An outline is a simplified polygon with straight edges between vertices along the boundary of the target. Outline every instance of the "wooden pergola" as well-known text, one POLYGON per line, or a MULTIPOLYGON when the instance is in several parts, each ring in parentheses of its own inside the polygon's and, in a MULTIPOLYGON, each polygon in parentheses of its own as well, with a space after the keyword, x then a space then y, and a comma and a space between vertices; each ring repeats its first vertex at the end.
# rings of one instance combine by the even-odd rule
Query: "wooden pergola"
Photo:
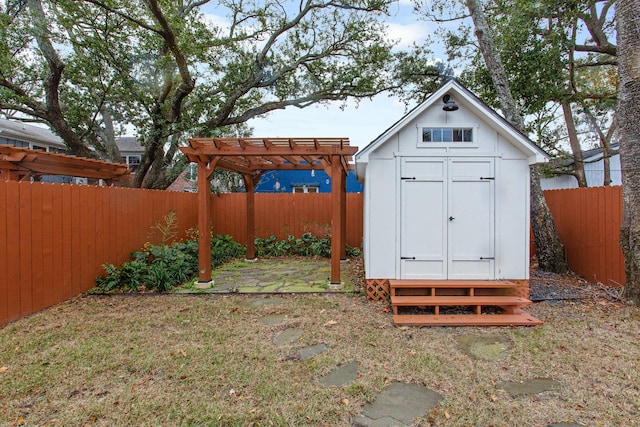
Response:
POLYGON ((198 164, 198 197, 199 211, 198 218, 199 240, 199 280, 202 284, 211 282, 210 217, 210 177, 216 167, 241 174, 246 188, 247 259, 255 259, 255 216, 254 189, 262 174, 268 170, 324 170, 332 180, 331 259, 331 284, 340 284, 340 259, 346 259, 346 175, 351 167, 350 162, 358 147, 350 147, 348 138, 194 138, 189 140, 190 146, 180 148, 190 161, 198 164))
POLYGON ((129 177, 131 172, 126 165, 87 158, 34 150, 6 145, 0 145, 0 179, 5 180, 23 181, 32 178, 38 178, 44 175, 58 175, 89 178, 94 179, 102 179, 109 185, 129 177))

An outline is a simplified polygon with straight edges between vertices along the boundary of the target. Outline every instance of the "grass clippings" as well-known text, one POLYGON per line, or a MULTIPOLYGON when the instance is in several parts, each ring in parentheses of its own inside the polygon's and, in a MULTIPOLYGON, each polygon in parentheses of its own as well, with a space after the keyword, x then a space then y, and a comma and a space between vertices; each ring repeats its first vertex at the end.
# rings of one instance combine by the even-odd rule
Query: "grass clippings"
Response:
POLYGON ((445 397, 439 408, 424 414, 414 425, 463 426, 543 426, 564 421, 593 426, 640 426, 640 309, 601 297, 555 304, 545 302, 529 307, 529 311, 546 323, 538 328, 394 328, 391 315, 383 304, 368 302, 361 296, 332 294, 273 296, 275 304, 249 305, 241 303, 256 296, 228 295, 92 295, 78 298, 0 328, 0 425, 105 426, 177 426, 186 425, 233 426, 351 426, 351 419, 387 385, 395 381, 423 384, 445 397), (501 335, 509 345, 509 351, 493 362, 467 357, 457 341, 458 335, 501 335), (561 388, 532 396, 513 398, 497 384, 534 378, 549 378, 558 382, 561 388), (356 361, 360 370, 356 380, 340 387, 323 387, 319 380, 337 366, 356 361), (272 343, 275 336, 291 327, 305 331, 297 341, 279 346, 272 343), (305 361, 286 357, 305 347, 324 344, 327 350, 305 361), (287 315, 283 322, 271 325, 258 321, 270 315, 287 315))

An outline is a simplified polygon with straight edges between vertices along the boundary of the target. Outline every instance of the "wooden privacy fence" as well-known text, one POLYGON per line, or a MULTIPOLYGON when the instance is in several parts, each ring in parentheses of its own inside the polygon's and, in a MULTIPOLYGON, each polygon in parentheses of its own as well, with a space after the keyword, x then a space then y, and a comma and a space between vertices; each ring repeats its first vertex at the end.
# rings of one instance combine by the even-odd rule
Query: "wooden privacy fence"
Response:
POLYGON ((102 263, 119 264, 127 260, 131 252, 140 248, 149 240, 153 225, 159 222, 171 210, 176 211, 179 219, 179 230, 182 236, 186 229, 195 226, 197 219, 196 197, 192 194, 120 188, 0 181, 0 324, 35 312, 84 292, 95 285, 95 277, 104 273, 102 263))
MULTIPOLYGON (((316 236, 323 237, 330 232, 331 214, 331 194, 325 193, 302 194, 286 193, 256 193, 255 198, 256 217, 255 222, 255 236, 263 238, 275 235, 280 239, 285 239, 289 234, 299 237, 306 232, 310 232, 316 236)), ((238 242, 246 245, 246 215, 244 194, 240 193, 213 195, 212 206, 213 231, 217 234, 229 234, 238 242)), ((347 216, 346 220, 347 228, 346 241, 349 246, 361 248, 363 231, 363 198, 361 193, 349 193, 347 197, 346 210, 347 216)))
MULTIPOLYGON (((108 187, 101 187, 0 181, 0 325, 63 301, 86 291, 95 285, 95 278, 104 273, 102 266, 105 262, 118 265, 129 259, 131 252, 140 249, 148 240, 158 244, 160 236, 151 237, 152 229, 170 211, 176 211, 180 238, 184 237, 186 230, 197 226, 197 194, 108 187)), ((331 205, 329 194, 256 194, 256 237, 275 235, 282 239, 293 233, 297 237, 308 231, 322 237, 330 230, 331 205)), ((244 245, 246 237, 244 194, 212 195, 213 233, 230 234, 244 245)), ((350 193, 347 197, 347 244, 360 247, 362 235, 362 195, 350 193)))
POLYGON ((608 286, 619 286, 625 284, 625 269, 624 258, 619 245, 619 233, 622 215, 622 186, 614 186, 544 191, 545 198, 553 215, 561 240, 564 245, 570 270, 592 282, 600 282, 608 286))

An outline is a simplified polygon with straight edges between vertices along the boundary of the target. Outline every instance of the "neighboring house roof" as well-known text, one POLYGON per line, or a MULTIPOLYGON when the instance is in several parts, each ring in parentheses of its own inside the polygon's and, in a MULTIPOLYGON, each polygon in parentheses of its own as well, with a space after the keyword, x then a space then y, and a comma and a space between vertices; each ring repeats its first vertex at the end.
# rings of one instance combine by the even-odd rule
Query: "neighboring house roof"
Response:
POLYGON ((375 149, 384 144, 398 132, 436 102, 440 103, 442 96, 448 93, 454 93, 458 105, 469 109, 477 115, 485 120, 493 127, 499 130, 500 134, 526 154, 530 164, 548 161, 548 154, 496 112, 456 80, 452 79, 445 83, 422 102, 381 134, 355 156, 358 175, 361 176, 361 169, 359 165, 368 163, 369 156, 375 149))
MULTIPOLYGON (((63 149, 67 148, 63 140, 48 128, 32 125, 14 120, 9 120, 0 118, 0 137, 8 138, 20 141, 29 142, 33 144, 45 144, 63 149)), ((144 148, 138 142, 137 137, 126 136, 116 138, 116 143, 120 151, 127 154, 140 154, 144 153, 144 148)))
MULTIPOLYGON (((596 148, 582 151, 583 157, 584 162, 595 162, 601 160, 604 156, 604 147, 598 147, 596 148)), ((575 161, 573 157, 557 159, 556 161, 552 162, 552 167, 565 167, 573 165, 575 161)), ((611 155, 613 156, 619 154, 619 143, 614 143, 610 145, 611 155)))
POLYGON ((128 136, 120 137, 116 138, 116 143, 121 153, 133 153, 140 154, 144 153, 144 148, 138 141, 137 137, 128 136))
POLYGON ((66 146, 61 138, 47 128, 36 126, 13 120, 1 119, 0 117, 0 137, 9 138, 21 141, 38 144, 39 143, 43 143, 60 148, 66 148, 66 146))

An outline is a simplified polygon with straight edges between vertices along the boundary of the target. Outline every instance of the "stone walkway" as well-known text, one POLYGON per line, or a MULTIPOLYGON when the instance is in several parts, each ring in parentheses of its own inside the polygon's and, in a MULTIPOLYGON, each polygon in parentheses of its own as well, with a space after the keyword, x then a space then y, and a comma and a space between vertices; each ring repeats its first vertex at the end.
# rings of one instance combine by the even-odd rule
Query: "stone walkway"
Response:
POLYGON ((338 288, 329 286, 331 273, 330 260, 326 259, 259 259, 255 261, 234 260, 212 271, 213 287, 205 289, 197 289, 193 287, 178 288, 175 292, 182 293, 282 293, 315 292, 354 292, 354 285, 349 273, 349 260, 341 262, 341 278, 343 285, 338 288))
MULTIPOLYGON (((323 259, 260 259, 254 262, 237 260, 220 267, 213 272, 214 286, 208 289, 182 288, 176 292, 219 293, 256 293, 326 292, 335 290, 328 287, 330 280, 330 261, 323 259)), ((353 418, 351 427, 386 427, 411 426, 414 420, 424 416, 425 412, 437 408, 446 397, 420 384, 392 382, 381 390, 374 401, 365 404, 358 415, 353 418)), ((512 348, 509 340, 501 334, 480 334, 476 335, 463 335, 456 337, 459 349, 472 359, 491 362, 500 360, 512 348)), ((294 361, 305 361, 332 349, 322 342, 306 346, 297 346, 305 332, 296 328, 288 328, 274 333, 272 343, 290 352, 283 354, 283 360, 294 361)), ((501 382, 496 384, 497 389, 502 390, 513 398, 525 398, 544 393, 559 393, 562 385, 550 378, 533 378, 520 382, 501 382)), ((340 387, 356 381, 360 373, 358 360, 337 366, 327 374, 316 379, 323 387, 340 387)), ((243 301, 241 305, 250 311, 282 303, 281 299, 258 296, 243 301)), ((353 273, 348 262, 343 262, 341 275, 344 285, 340 292, 354 292, 353 273)), ((288 318, 285 313, 260 317, 257 322, 267 326, 275 326, 285 324, 288 318)), ((581 425, 569 422, 558 422, 547 427, 572 427, 581 425)))
MULTIPOLYGON (((446 397, 420 384, 396 382, 392 382, 381 390, 374 400, 363 405, 359 414, 352 419, 352 427, 395 427, 412 426, 414 420, 424 416, 426 412, 436 409, 446 397)), ((459 349, 471 359, 493 362, 498 361, 511 350, 511 344, 507 338, 500 334, 479 334, 477 335, 461 335, 456 337, 459 349)), ((322 342, 311 345, 296 347, 296 343, 301 341, 306 331, 292 327, 275 331, 271 341, 275 345, 291 351, 283 356, 283 360, 294 361, 305 361, 332 349, 322 342)), ((533 378, 520 382, 501 382, 496 384, 496 388, 516 399, 531 397, 545 393, 560 393, 562 385, 553 379, 545 378, 533 378)), ((318 383, 324 387, 341 387, 358 380, 360 369, 358 361, 354 361, 339 365, 325 375, 317 378, 318 383)), ((282 299, 259 297, 245 299, 241 305, 249 310, 282 303, 282 299)), ((286 324, 288 318, 286 314, 266 315, 257 319, 263 325, 274 326, 286 324)), ((580 423, 558 422, 547 427, 581 427, 580 423)))

